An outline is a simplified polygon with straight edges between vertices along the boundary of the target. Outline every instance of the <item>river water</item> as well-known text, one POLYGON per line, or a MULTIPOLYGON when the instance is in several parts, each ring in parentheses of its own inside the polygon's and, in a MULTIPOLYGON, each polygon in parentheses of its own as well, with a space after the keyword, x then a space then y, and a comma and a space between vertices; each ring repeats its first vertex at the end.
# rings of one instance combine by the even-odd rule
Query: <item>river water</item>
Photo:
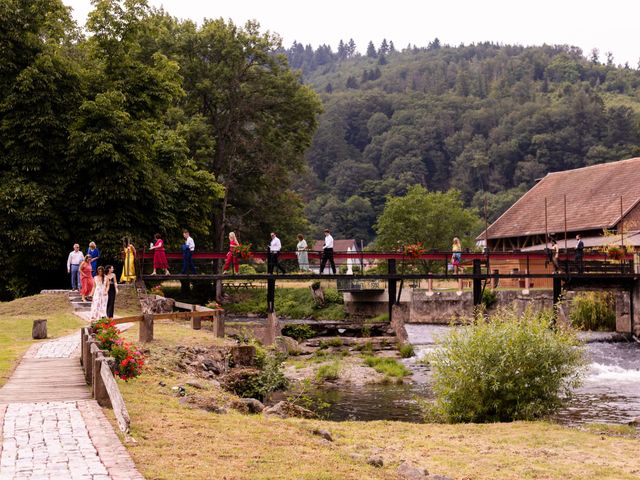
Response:
MULTIPOLYGON (((578 389, 568 406, 553 417, 561 423, 574 425, 586 423, 626 424, 631 418, 640 417, 640 344, 627 342, 610 342, 611 334, 585 334, 586 346, 589 364, 583 385, 578 389)), ((417 422, 423 420, 417 399, 433 397, 429 385, 429 370, 420 364, 419 359, 434 348, 436 339, 448 333, 450 327, 431 325, 406 325, 410 341, 414 346, 417 356, 403 361, 412 371, 411 383, 400 385, 367 385, 360 387, 323 388, 312 393, 312 397, 325 403, 326 408, 322 412, 323 416, 332 420, 399 420, 417 422)))

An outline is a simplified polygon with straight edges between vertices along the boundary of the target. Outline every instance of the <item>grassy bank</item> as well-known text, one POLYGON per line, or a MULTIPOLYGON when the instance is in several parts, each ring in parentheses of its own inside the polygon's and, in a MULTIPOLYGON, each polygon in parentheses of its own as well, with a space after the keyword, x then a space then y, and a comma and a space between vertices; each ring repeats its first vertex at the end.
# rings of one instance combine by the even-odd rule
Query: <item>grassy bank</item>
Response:
MULTIPOLYGON (((342 296, 337 290, 330 288, 324 289, 325 301, 324 306, 316 306, 309 288, 277 288, 275 306, 278 316, 300 319, 311 318, 318 320, 344 320, 347 316, 343 303, 342 296)), ((267 316, 266 294, 265 290, 256 289, 234 293, 223 306, 228 313, 242 315, 253 313, 267 316)))
MULTIPOLYGON (((397 479, 396 470, 400 462, 405 460, 426 468, 433 474, 447 475, 455 479, 524 479, 528 478, 624 480, 637 478, 640 473, 636 458, 640 443, 639 439, 602 435, 600 427, 594 432, 577 430, 542 422, 517 422, 504 424, 466 425, 413 424, 398 422, 334 422, 310 420, 265 418, 261 415, 242 415, 231 410, 225 414, 216 414, 190 407, 171 388, 186 382, 186 376, 167 368, 167 352, 178 343, 210 345, 215 342, 210 332, 190 330, 187 326, 157 324, 155 333, 158 340, 148 345, 150 362, 144 375, 127 383, 119 382, 131 417, 132 434, 138 443, 127 447, 145 478, 164 479, 292 479, 327 480, 350 479, 397 479), (329 442, 313 434, 314 427, 330 430, 335 442, 329 442), (382 468, 371 467, 366 460, 372 454, 380 455, 385 462, 382 468)), ((225 394, 209 383, 204 391, 187 388, 187 394, 209 395, 217 401, 224 401, 225 394)), ((135 329, 126 335, 137 338, 135 329)))
POLYGON ((46 318, 49 339, 77 332, 79 328, 86 324, 83 320, 73 314, 67 295, 51 294, 49 295, 38 295, 0 303, 0 386, 4 384, 23 354, 34 341, 31 337, 33 320, 46 318))

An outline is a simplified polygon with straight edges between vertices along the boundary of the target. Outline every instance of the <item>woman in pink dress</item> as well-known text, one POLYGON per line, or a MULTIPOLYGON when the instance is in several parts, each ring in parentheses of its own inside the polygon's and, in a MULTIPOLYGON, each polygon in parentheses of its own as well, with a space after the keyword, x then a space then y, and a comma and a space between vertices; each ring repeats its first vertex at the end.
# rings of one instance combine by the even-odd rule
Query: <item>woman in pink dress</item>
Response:
POLYGON ((239 263, 238 258, 235 251, 239 244, 239 243, 234 232, 229 232, 229 240, 230 244, 229 246, 229 250, 226 257, 226 261, 223 270, 223 274, 229 270, 231 263, 233 263, 235 273, 237 274, 239 271, 239 263))
POLYGON ((94 282, 92 274, 92 266, 91 262, 92 258, 90 255, 86 255, 84 261, 81 263, 79 268, 81 281, 81 291, 82 301, 85 302, 87 296, 91 295, 94 288, 94 282))
POLYGON ((164 243, 159 233, 154 235, 155 243, 149 249, 154 251, 153 268, 151 275, 157 275, 156 269, 165 269, 166 275, 170 275, 167 257, 166 256, 164 247, 164 243))

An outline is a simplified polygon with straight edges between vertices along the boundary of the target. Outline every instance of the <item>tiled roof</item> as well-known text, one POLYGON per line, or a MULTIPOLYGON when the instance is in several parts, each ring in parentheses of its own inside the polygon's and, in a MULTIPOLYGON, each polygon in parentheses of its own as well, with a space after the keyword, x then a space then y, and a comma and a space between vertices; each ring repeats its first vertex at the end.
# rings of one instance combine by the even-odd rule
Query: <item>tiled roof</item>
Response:
MULTIPOLYGON (((624 233, 624 237, 616 234, 608 236, 600 235, 601 236, 582 237, 583 244, 585 249, 600 247, 610 245, 623 245, 627 248, 635 248, 640 247, 640 231, 632 231, 624 233)), ((527 252, 544 251, 544 248, 550 246, 543 243, 520 249, 523 252, 527 252)), ((573 237, 567 239, 567 243, 566 244, 568 249, 575 249, 578 241, 573 237)), ((558 244, 561 249, 564 249, 565 245, 564 239, 558 240, 558 244)))
MULTIPOLYGON (((549 233, 564 232, 564 199, 566 194, 566 206, 567 232, 573 232, 615 227, 621 217, 621 196, 623 216, 640 201, 640 158, 630 159, 548 174, 512 206, 488 228, 488 239, 526 236, 545 233, 545 197, 547 201, 547 221, 549 233)), ((484 232, 476 238, 484 240, 484 232)))

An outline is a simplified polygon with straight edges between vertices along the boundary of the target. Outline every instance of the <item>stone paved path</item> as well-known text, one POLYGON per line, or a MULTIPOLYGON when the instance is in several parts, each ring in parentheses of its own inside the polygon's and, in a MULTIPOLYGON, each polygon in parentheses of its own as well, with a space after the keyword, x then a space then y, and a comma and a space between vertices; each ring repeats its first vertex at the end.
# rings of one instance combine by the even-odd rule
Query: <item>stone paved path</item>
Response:
POLYGON ((0 480, 144 480, 143 476, 137 471, 129 455, 99 406, 91 397, 79 364, 79 344, 80 338, 79 334, 33 345, 27 353, 8 382, 0 390, 0 480))

